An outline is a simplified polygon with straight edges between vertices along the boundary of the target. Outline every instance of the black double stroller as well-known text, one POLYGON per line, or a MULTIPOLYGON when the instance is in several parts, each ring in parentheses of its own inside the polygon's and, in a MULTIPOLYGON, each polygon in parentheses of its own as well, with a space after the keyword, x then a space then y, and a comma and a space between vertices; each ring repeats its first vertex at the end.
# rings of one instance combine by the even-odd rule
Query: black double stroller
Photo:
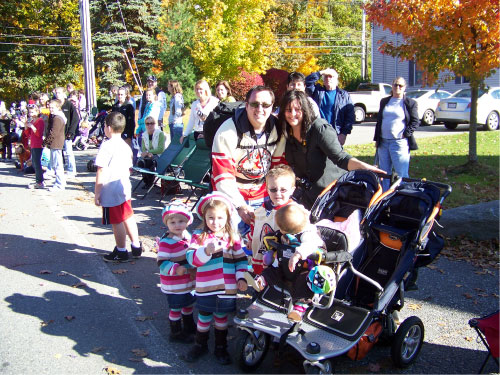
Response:
POLYGON ((287 314, 291 308, 291 299, 286 290, 267 286, 247 309, 238 311, 235 322, 241 332, 237 349, 239 365, 244 372, 253 371, 261 364, 273 340, 281 351, 285 345, 292 346, 303 358, 303 365, 306 373, 332 373, 332 358, 346 354, 353 359, 361 359, 381 336, 391 344, 391 356, 396 367, 405 367, 414 362, 420 351, 424 336, 423 322, 416 316, 409 317, 398 326, 393 314, 404 307, 404 294, 408 284, 415 281, 414 275, 417 269, 430 263, 441 251, 444 241, 432 231, 434 223, 440 216, 442 203, 451 191, 451 186, 440 183, 408 179, 395 181, 389 190, 383 193, 377 175, 369 171, 360 170, 348 172, 323 191, 316 201, 311 211, 311 220, 318 228, 328 249, 321 262, 331 267, 335 273, 336 288, 327 295, 315 294, 311 305, 300 323, 288 321, 287 314), (356 210, 360 211, 359 237, 339 231, 333 223, 345 221, 356 210))

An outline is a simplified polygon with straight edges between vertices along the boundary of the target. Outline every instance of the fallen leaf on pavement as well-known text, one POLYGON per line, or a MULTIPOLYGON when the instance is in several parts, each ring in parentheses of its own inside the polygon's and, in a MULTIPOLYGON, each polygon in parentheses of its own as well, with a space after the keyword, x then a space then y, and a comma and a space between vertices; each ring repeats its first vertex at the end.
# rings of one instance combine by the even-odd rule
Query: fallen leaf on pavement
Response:
POLYGON ((370 363, 368 366, 369 370, 372 372, 379 372, 381 367, 380 364, 376 363, 370 363))
POLYGON ((136 289, 140 288, 140 285, 135 284, 131 286, 133 287, 132 288, 136 289))
POLYGON ((87 284, 83 282, 79 282, 71 286, 74 288, 83 288, 87 287, 87 284))
POLYGON ((121 373, 121 371, 117 369, 116 369, 108 366, 103 368, 103 371, 106 371, 107 374, 112 375, 116 375, 121 373))
POLYGON ((75 317, 75 316, 65 316, 65 319, 69 321, 70 321, 76 318, 75 317))
POLYGON ((112 273, 115 274, 123 274, 129 271, 125 269, 116 269, 118 270, 113 270, 112 273))
POLYGON ((43 321, 40 323, 42 327, 44 327, 50 324, 54 323, 54 320, 51 320, 47 321, 43 321))
POLYGON ((142 362, 143 360, 142 358, 138 357, 132 357, 128 359, 129 361, 136 362, 142 362))
POLYGON ((141 335, 146 336, 144 337, 149 336, 150 332, 149 328, 148 330, 146 330, 142 332, 141 331, 141 335))
POLYGON ((42 270, 38 273, 43 274, 52 274, 52 271, 48 270, 42 270))
POLYGON ((464 293, 463 296, 464 296, 468 299, 472 299, 474 297, 472 295, 468 293, 464 293))
POLYGON ((464 285, 458 284, 456 284, 457 289, 458 288, 460 288, 464 285))
POLYGON ((139 321, 143 322, 147 320, 153 320, 153 318, 148 316, 138 316, 134 319, 137 321, 139 321))
POLYGON ((474 340, 474 338, 472 337, 465 337, 465 340, 470 342, 474 340))
POLYGON ((413 304, 409 304, 408 307, 409 309, 414 310, 418 310, 422 308, 423 307, 419 304, 411 303, 413 304))
POLYGON ((54 235, 50 237, 50 238, 54 240, 58 238, 54 235))
POLYGON ((131 351, 138 357, 147 357, 148 353, 143 349, 132 349, 131 351))
POLYGON ((65 276, 69 275, 65 272, 63 271, 59 273, 58 272, 57 276, 65 276))
POLYGON ((91 350, 92 353, 97 353, 105 349, 105 348, 101 346, 102 347, 96 347, 91 350))
POLYGON ((84 274, 81 276, 86 277, 90 277, 93 275, 89 274, 84 274))

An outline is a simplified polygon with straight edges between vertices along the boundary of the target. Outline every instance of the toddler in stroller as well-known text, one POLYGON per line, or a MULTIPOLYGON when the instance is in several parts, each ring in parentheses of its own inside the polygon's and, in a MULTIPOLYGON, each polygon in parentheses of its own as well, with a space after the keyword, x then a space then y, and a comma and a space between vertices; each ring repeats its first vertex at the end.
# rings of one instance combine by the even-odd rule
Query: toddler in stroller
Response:
POLYGON ((266 236, 266 247, 271 249, 264 254, 263 261, 265 268, 262 274, 248 280, 250 284, 260 293, 267 285, 275 286, 288 290, 292 298, 293 309, 288 314, 288 318, 293 321, 300 321, 308 305, 308 301, 314 294, 307 285, 307 279, 312 263, 306 259, 315 252, 323 253, 324 244, 315 226, 309 223, 308 213, 302 206, 291 204, 282 207, 276 211, 275 221, 279 229, 272 238, 287 246, 282 247, 271 244, 270 237, 266 236))

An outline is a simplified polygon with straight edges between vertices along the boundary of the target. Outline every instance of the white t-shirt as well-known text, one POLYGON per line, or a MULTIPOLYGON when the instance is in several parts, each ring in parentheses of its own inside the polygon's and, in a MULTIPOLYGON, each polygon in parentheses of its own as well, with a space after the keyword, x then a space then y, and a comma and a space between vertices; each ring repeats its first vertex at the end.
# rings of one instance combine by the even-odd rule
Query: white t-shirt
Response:
POLYGON ((102 143, 96 158, 95 165, 102 168, 103 186, 101 192, 101 205, 104 207, 114 207, 120 205, 131 198, 130 168, 132 167, 132 152, 130 148, 120 136, 113 136, 112 138, 102 143))

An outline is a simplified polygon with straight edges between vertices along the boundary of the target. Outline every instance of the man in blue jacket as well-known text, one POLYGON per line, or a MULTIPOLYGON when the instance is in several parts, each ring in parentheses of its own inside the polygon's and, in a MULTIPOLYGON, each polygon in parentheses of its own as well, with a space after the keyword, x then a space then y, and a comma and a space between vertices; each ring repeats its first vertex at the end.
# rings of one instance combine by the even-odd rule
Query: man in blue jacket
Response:
POLYGON ((338 73, 332 68, 328 68, 318 72, 314 72, 307 76, 305 82, 306 86, 306 90, 318 105, 321 117, 328 121, 336 130, 340 144, 344 145, 347 135, 350 134, 355 120, 354 113, 354 106, 348 92, 337 87, 338 83, 338 73), (324 86, 316 83, 321 77, 323 77, 324 86))

